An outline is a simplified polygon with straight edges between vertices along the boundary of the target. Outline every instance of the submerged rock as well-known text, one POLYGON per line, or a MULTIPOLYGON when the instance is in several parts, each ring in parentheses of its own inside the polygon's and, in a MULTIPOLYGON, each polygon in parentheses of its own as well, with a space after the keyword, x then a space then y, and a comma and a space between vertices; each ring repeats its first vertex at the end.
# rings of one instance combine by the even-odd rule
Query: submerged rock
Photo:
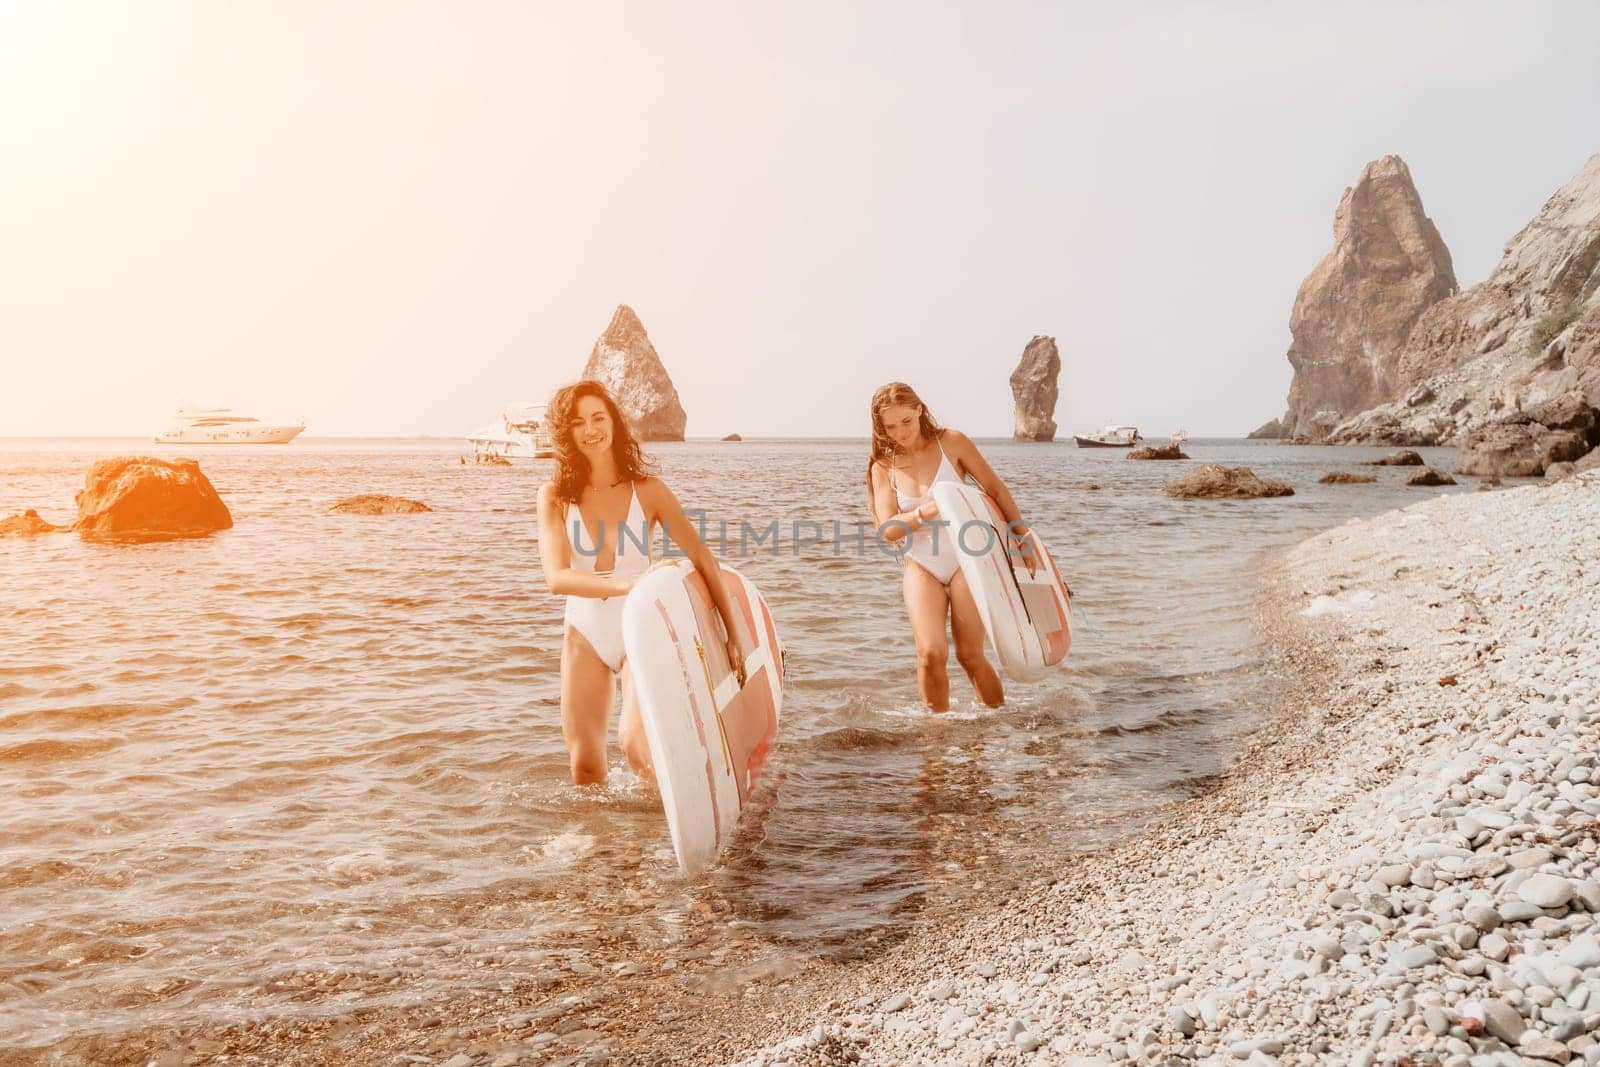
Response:
POLYGON ((28 509, 23 512, 0 520, 0 537, 15 536, 32 536, 46 533, 67 531, 71 527, 60 527, 43 520, 34 509, 28 509))
POLYGON ((1375 476, 1341 471, 1324 473, 1319 479, 1319 484, 1357 484, 1374 483, 1378 480, 1375 476))
POLYGON ((409 499, 379 494, 363 494, 342 499, 329 508, 332 514, 361 515, 411 514, 433 511, 425 503, 409 499))
POLYGON ((1456 481, 1447 473, 1426 466, 1408 475, 1405 480, 1406 486, 1432 486, 1455 485, 1456 481))
POLYGON ((1256 476, 1250 468, 1243 466, 1230 468, 1215 464, 1207 464, 1186 473, 1165 487, 1166 495, 1183 498, 1246 498, 1275 497, 1293 495, 1294 490, 1284 483, 1256 476))
POLYGON ((619 305, 607 329, 595 343, 582 374, 582 378, 600 381, 615 399, 637 436, 643 441, 680 441, 684 439, 687 418, 676 389, 637 315, 628 305, 619 305))
POLYGON ((1180 446, 1176 441, 1165 445, 1144 446, 1129 452, 1125 458, 1133 460, 1180 460, 1191 458, 1182 451, 1180 446))
POLYGON ((135 456, 101 460, 92 466, 86 476, 85 488, 76 494, 78 516, 73 528, 85 539, 154 541, 204 536, 234 526, 230 512, 195 460, 135 456))
POLYGON ((1424 466, 1425 462, 1418 452, 1410 450, 1400 450, 1375 460, 1367 461, 1365 465, 1394 466, 1424 466))
POLYGON ((1423 311, 1458 291, 1450 255, 1436 227, 1426 215, 1407 166, 1397 155, 1367 163, 1355 185, 1345 190, 1334 217, 1334 246, 1301 285, 1290 317, 1292 342, 1287 356, 1294 369, 1283 430, 1322 439, 1342 420, 1398 398, 1400 353, 1423 311))
POLYGON ((1014 440, 1053 442, 1057 428, 1053 415, 1059 392, 1059 375, 1061 364, 1055 338, 1035 335, 1026 346, 1020 361, 1009 380, 1014 399, 1014 440))

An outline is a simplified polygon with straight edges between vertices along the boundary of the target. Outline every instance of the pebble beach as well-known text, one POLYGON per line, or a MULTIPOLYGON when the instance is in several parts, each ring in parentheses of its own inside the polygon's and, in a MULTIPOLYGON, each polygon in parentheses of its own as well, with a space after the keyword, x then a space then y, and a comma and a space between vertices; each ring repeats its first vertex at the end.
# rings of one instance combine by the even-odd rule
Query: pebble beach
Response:
POLYGON ((756 1065, 837 1063, 1444 1064, 1452 1067, 1600 1063, 1600 862, 1600 471, 1562 483, 1430 500, 1312 537, 1285 553, 1261 591, 1260 620, 1282 678, 1284 709, 1213 793, 1180 806, 1147 833, 960 927, 906 943, 778 1023, 788 1033, 726 1057, 756 1065))

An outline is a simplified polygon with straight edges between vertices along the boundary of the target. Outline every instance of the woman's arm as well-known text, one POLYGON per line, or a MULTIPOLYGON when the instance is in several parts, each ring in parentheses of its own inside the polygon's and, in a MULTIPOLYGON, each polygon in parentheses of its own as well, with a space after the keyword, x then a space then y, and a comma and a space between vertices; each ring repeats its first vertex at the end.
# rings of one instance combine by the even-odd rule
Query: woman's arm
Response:
POLYGON ((968 436, 956 430, 946 430, 942 440, 946 451, 964 471, 971 474, 978 482, 983 491, 995 501, 1012 532, 1018 534, 1028 533, 1028 526, 1022 522, 1021 512, 1004 482, 994 471, 968 436))
POLYGON ((651 477, 639 481, 636 487, 649 522, 661 524, 671 542, 684 552, 704 580, 721 617, 728 637, 728 652, 740 685, 746 682, 744 659, 748 653, 740 634, 739 616, 732 603, 722 579, 720 566, 714 556, 700 539, 694 525, 689 521, 676 497, 661 479, 651 477))
POLYGON ((569 595, 592 598, 605 598, 627 594, 632 588, 633 580, 613 578, 575 570, 571 565, 571 545, 564 527, 564 509, 556 501, 554 483, 545 483, 539 491, 537 500, 540 558, 543 574, 550 592, 556 595, 569 595))
POLYGON ((874 462, 870 468, 872 513, 884 540, 892 545, 910 534, 938 516, 937 506, 930 500, 915 509, 896 513, 897 499, 886 470, 882 463, 874 462))

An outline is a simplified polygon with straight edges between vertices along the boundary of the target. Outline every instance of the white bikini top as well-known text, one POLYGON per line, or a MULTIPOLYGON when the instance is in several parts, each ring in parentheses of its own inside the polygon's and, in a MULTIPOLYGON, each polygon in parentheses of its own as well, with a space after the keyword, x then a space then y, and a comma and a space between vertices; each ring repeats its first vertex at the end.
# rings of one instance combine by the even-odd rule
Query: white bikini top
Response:
POLYGON ((596 571, 596 564, 600 550, 590 539, 588 527, 576 502, 569 502, 564 513, 564 525, 572 548, 571 567, 577 571, 622 577, 643 573, 650 565, 650 528, 644 514, 635 488, 631 488, 628 514, 621 527, 601 528, 600 538, 614 548, 614 566, 608 571, 596 571))
POLYGON ((931 499, 931 489, 934 484, 943 481, 952 481, 960 483, 961 479, 953 464, 949 460, 942 447, 942 442, 937 442, 941 455, 941 461, 929 486, 929 491, 920 498, 912 498, 901 493, 895 478, 896 469, 892 455, 889 475, 891 486, 895 490, 898 508, 903 512, 922 505, 931 499))

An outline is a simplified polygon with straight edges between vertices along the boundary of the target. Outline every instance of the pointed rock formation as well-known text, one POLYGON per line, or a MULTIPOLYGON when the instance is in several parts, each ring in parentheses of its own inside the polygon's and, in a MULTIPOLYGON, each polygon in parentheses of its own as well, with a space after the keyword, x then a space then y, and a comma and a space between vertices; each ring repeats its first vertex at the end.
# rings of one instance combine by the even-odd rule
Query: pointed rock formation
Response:
POLYGON ((1014 398, 1014 440, 1052 442, 1057 429, 1053 416, 1059 393, 1060 357, 1054 337, 1034 336, 1025 348, 1021 360, 1009 379, 1014 398))
POLYGON ((1450 256, 1433 222, 1427 218, 1406 164, 1394 155, 1366 164, 1355 186, 1346 189, 1334 217, 1334 246, 1301 285, 1291 315, 1292 344, 1287 355, 1295 371, 1283 428, 1286 435, 1321 437, 1342 420, 1400 396, 1399 354, 1419 317, 1431 306, 1458 291, 1450 256))
POLYGON ((645 441, 683 441, 687 418, 677 392, 662 362, 635 312, 626 305, 619 304, 607 329, 596 342, 581 377, 601 381, 613 395, 637 437, 645 441))
POLYGON ((78 517, 73 527, 85 539, 150 541, 203 536, 233 527, 230 512, 194 459, 165 460, 151 457, 122 457, 96 462, 87 473, 85 487, 77 495, 78 517))
POLYGON ((1247 439, 1264 439, 1275 440, 1287 436, 1284 432, 1284 427, 1279 419, 1274 418, 1247 434, 1247 439))
POLYGON ((1509 241, 1501 261, 1487 280, 1430 308, 1417 322, 1401 356, 1398 379, 1401 398, 1340 425, 1330 438, 1339 443, 1460 444, 1470 434, 1548 400, 1576 391, 1600 407, 1600 157, 1599 153, 1545 203, 1535 218, 1509 241))

